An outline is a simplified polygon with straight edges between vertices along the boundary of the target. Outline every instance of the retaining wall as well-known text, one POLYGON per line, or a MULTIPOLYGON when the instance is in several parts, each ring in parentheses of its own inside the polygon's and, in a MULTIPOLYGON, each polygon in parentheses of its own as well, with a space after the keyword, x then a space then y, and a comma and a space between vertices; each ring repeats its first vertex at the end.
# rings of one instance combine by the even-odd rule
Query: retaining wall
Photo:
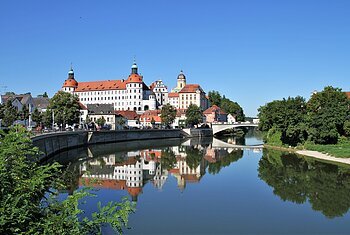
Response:
POLYGON ((128 130, 106 131, 86 131, 64 132, 50 133, 37 136, 32 138, 33 144, 39 148, 42 153, 41 160, 45 158, 65 150, 95 144, 114 143, 126 141, 161 139, 192 137, 199 137, 212 136, 212 129, 193 129, 190 136, 185 132, 180 129, 159 130, 155 129, 149 130, 128 130))

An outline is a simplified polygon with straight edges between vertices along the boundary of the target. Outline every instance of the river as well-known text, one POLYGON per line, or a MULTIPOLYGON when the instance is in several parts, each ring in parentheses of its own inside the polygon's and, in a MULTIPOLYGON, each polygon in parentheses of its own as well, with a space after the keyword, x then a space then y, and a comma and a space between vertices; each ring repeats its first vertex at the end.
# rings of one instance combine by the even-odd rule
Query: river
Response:
MULTIPOLYGON (((258 137, 250 135, 244 139, 224 138, 218 141, 211 138, 185 140, 145 141, 99 145, 76 149, 60 153, 53 158, 68 165, 67 191, 61 193, 63 197, 97 177, 99 183, 94 185, 97 197, 88 199, 81 207, 89 214, 96 210, 99 200, 104 204, 110 201, 118 201, 125 196, 136 202, 136 212, 130 216, 129 228, 124 230, 125 234, 349 234, 350 230, 350 168, 346 166, 329 164, 283 152, 258 148, 238 149, 233 145, 255 145, 263 142, 258 137), (222 141, 232 146, 224 148, 217 145, 222 141)), ((103 231, 106 235, 112 233, 107 226, 103 231)))

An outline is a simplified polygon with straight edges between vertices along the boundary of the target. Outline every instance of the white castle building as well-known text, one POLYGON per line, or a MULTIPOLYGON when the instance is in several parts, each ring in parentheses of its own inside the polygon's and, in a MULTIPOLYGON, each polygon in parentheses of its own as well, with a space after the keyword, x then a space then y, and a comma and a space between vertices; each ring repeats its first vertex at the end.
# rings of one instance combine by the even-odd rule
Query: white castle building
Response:
POLYGON ((131 73, 127 79, 117 80, 92 81, 90 82, 78 82, 75 78, 73 69, 71 68, 61 90, 67 92, 77 95, 81 103, 85 105, 90 104, 113 104, 115 110, 132 110, 141 113, 147 110, 155 110, 157 107, 157 101, 155 95, 143 81, 143 76, 139 75, 137 64, 134 62, 131 68, 131 73))

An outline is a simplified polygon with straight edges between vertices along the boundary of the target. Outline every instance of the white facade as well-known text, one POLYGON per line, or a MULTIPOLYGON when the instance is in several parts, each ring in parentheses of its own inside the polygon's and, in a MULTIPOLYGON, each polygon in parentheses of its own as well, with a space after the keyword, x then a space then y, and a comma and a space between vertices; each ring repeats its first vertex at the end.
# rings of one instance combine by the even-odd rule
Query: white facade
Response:
POLYGON ((157 107, 161 107, 160 108, 164 105, 168 103, 168 90, 166 86, 165 85, 162 80, 156 80, 151 86, 151 88, 153 92, 155 95, 157 102, 157 107))
POLYGON ((169 104, 176 108, 177 109, 179 109, 179 94, 177 93, 170 93, 168 96, 168 100, 169 104))
POLYGON ((132 110, 141 113, 146 110, 156 110, 156 100, 155 96, 143 82, 143 77, 138 74, 136 62, 132 67, 132 71, 127 80, 111 80, 87 82, 77 82, 74 77, 74 73, 72 69, 69 71, 68 76, 63 85, 61 90, 78 96, 79 100, 83 105, 92 104, 111 104, 114 106, 114 110, 132 110))

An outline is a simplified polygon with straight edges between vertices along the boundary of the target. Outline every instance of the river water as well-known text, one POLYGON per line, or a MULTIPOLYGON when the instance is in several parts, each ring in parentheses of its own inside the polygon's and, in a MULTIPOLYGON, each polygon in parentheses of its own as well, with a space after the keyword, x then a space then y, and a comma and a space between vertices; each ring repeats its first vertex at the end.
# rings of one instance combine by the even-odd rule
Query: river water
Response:
MULTIPOLYGON (((136 202, 136 212, 130 216, 129 229, 124 230, 125 234, 350 234, 350 168, 346 166, 329 164, 278 151, 255 148, 238 149, 234 145, 256 145, 262 142, 258 137, 248 136, 244 139, 226 138, 219 140, 210 138, 185 140, 174 139, 170 140, 145 141, 90 146, 86 148, 79 148, 61 153, 54 158, 62 163, 69 164, 67 178, 67 192, 61 192, 63 196, 72 192, 93 179, 98 179, 98 183, 94 183, 97 197, 88 199, 81 207, 89 214, 96 210, 99 200, 104 204, 110 201, 119 201, 125 196, 136 202)), ((107 227, 102 231, 106 234, 110 234, 111 230, 107 227)))

